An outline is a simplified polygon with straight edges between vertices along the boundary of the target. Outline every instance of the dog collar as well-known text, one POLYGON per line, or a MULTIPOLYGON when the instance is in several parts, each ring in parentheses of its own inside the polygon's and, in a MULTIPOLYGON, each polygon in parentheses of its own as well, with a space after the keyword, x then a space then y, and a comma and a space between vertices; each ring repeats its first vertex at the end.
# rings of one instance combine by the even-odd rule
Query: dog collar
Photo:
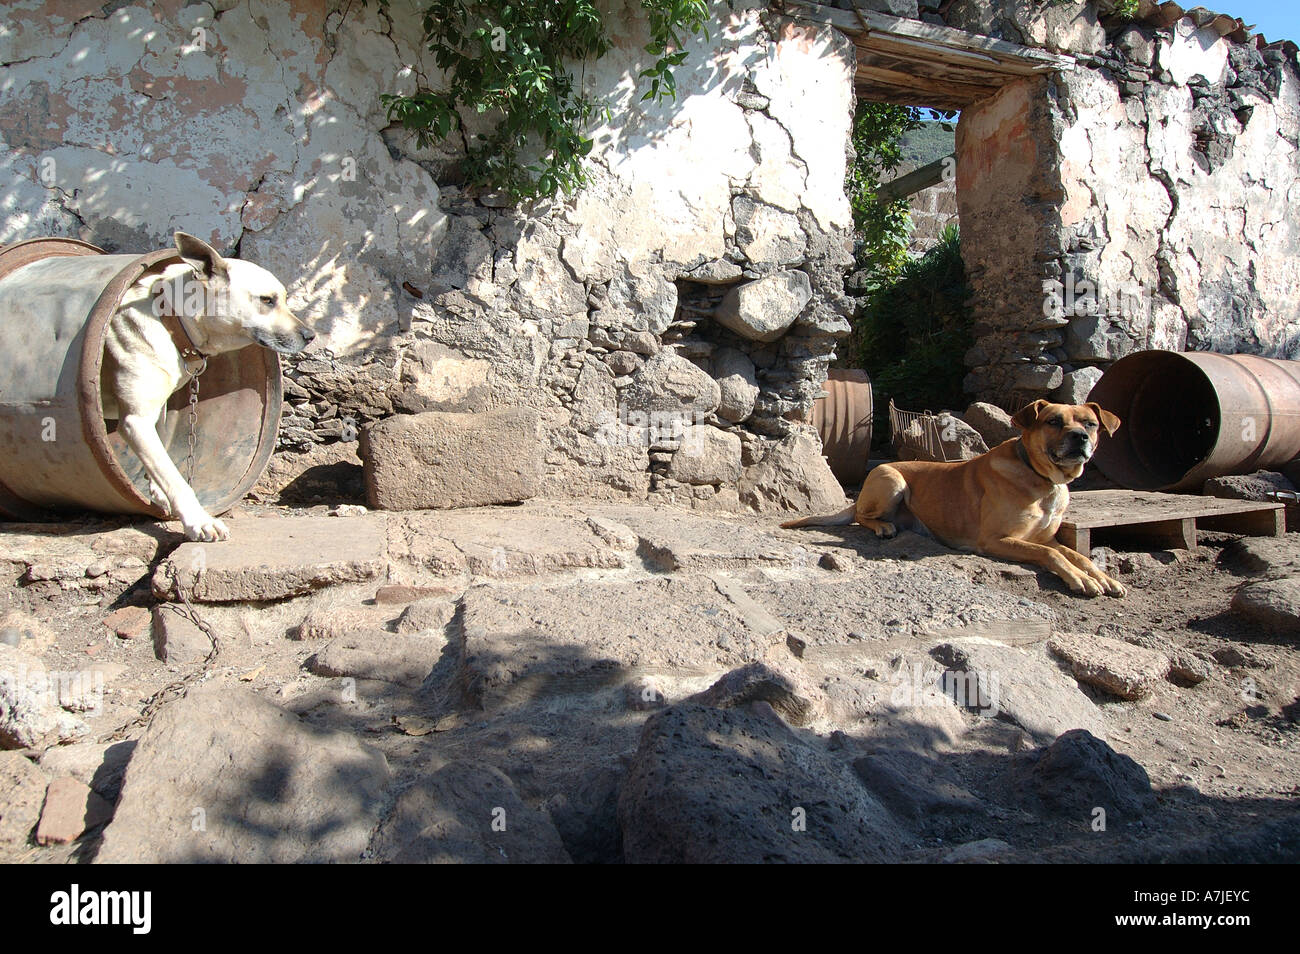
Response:
POLYGON ((197 376, 206 370, 207 360, 207 355, 197 346, 181 318, 173 313, 161 316, 164 325, 167 329, 180 355, 186 371, 193 376, 197 376))
MULTIPOLYGON (((206 370, 208 357, 195 340, 181 315, 173 308, 168 306, 172 304, 166 297, 159 295, 154 304, 155 314, 168 332, 180 356, 185 370, 191 377, 196 378, 206 370)), ((160 277, 166 263, 165 261, 154 266, 153 271, 160 277)))
POLYGON ((1017 454, 1020 460, 1039 477, 1050 482, 1054 482, 1048 477, 1044 475, 1035 467, 1031 461, 1021 438, 1016 441, 1016 448, 1017 454))

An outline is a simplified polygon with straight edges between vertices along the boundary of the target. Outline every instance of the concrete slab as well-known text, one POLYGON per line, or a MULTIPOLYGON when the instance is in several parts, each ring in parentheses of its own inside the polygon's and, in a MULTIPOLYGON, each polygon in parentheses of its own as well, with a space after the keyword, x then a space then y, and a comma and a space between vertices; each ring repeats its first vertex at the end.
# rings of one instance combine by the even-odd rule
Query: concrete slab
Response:
POLYGON ((190 599, 203 602, 256 602, 284 599, 330 585, 364 581, 380 577, 385 570, 387 516, 382 513, 343 518, 265 515, 246 518, 233 523, 231 539, 216 543, 187 542, 176 549, 153 575, 153 588, 160 596, 169 594, 172 572, 190 599))
POLYGON ((518 508, 481 508, 470 511, 406 513, 390 517, 388 545, 396 576, 416 580, 423 575, 446 577, 466 574, 501 578, 526 577, 578 569, 624 567, 633 557, 626 547, 600 533, 580 512, 541 512, 518 508))

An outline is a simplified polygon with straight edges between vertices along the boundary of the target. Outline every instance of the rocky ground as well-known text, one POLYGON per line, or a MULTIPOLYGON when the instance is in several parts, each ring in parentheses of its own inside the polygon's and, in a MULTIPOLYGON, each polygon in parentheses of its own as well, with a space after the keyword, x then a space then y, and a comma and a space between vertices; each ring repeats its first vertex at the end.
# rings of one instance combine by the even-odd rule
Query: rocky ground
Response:
POLYGON ((1300 619, 1294 587, 1300 536, 1260 540, 1208 535, 1198 552, 1101 553, 1131 590, 1127 600, 1075 598, 1051 575, 948 550, 911 533, 885 543, 856 528, 780 531, 777 516, 739 517, 630 505, 535 502, 523 506, 386 514, 358 508, 247 506, 230 517, 232 541, 206 545, 183 543, 172 524, 99 520, 0 528, 0 606, 0 860, 31 862, 166 860, 578 861, 1275 861, 1300 859, 1300 619))

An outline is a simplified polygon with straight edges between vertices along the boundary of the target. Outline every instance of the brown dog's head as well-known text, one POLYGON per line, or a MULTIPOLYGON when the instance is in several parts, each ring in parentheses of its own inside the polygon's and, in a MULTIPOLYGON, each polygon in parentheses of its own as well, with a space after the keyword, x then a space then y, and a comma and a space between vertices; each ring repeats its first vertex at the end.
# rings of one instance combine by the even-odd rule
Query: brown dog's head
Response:
POLYGON ((1065 483, 1077 478, 1097 450, 1101 430, 1112 436, 1121 424, 1119 418, 1094 403, 1079 405, 1054 404, 1040 399, 1023 408, 1012 417, 1012 421, 1022 432, 1022 440, 1034 469, 1058 483, 1065 483))

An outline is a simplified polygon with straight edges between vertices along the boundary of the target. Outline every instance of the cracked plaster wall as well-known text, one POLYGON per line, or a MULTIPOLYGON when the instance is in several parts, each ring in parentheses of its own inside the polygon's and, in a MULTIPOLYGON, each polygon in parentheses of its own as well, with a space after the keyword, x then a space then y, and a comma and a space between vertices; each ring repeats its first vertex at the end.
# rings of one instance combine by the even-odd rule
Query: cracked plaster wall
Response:
POLYGON ((1134 26, 1057 78, 1023 81, 963 114, 959 134, 959 190, 964 253, 975 291, 977 344, 968 356, 970 392, 1009 404, 1042 396, 1084 393, 1106 365, 1137 349, 1206 350, 1300 359, 1300 238, 1292 211, 1300 194, 1300 76, 1293 51, 1241 46, 1183 20, 1163 32, 1134 26))
POLYGON ((653 490, 701 501, 735 502, 732 475, 709 483, 676 482, 666 472, 673 445, 603 441, 600 430, 650 357, 667 347, 712 375, 714 348, 731 342, 704 317, 728 286, 791 268, 808 274, 813 296, 790 331, 776 344, 747 346, 759 395, 751 418, 736 423, 702 411, 700 421, 741 439, 745 467, 761 462, 770 446, 800 431, 838 338, 848 331, 840 272, 850 257, 851 218, 842 186, 852 107, 853 47, 839 34, 770 16, 761 2, 719 4, 709 40, 692 40, 692 55, 678 73, 678 102, 661 106, 641 103, 635 74, 648 64, 645 29, 629 0, 611 1, 612 52, 581 72, 588 90, 611 103, 613 119, 596 131, 591 187, 580 195, 521 211, 462 191, 455 175, 463 139, 418 150, 411 136, 387 123, 379 95, 441 83, 409 8, 298 0, 166 0, 154 3, 19 0, 8 5, 0 36, 0 243, 41 235, 76 236, 116 251, 144 251, 170 244, 171 231, 182 228, 272 270, 290 287, 290 305, 320 332, 311 352, 289 363, 281 446, 313 460, 367 421, 401 411, 537 407, 550 437, 549 492, 643 496, 653 490), (694 297, 696 313, 681 314, 678 291, 694 297))

